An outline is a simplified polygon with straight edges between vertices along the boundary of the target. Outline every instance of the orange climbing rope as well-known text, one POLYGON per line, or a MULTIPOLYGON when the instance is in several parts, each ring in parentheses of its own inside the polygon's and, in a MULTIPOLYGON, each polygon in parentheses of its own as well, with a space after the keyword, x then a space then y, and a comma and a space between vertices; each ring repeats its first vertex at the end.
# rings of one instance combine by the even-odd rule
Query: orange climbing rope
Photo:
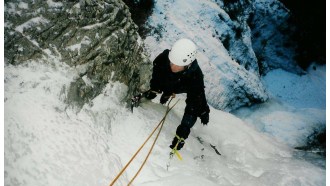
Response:
POLYGON ((143 163, 140 168, 129 183, 128 185, 130 185, 134 180, 140 172, 142 169, 147 160, 151 153, 156 142, 164 124, 166 118, 168 114, 172 109, 178 102, 179 100, 173 105, 171 107, 169 106, 173 98, 174 97, 172 97, 167 105, 167 109, 164 116, 152 132, 140 147, 137 151, 132 157, 129 161, 118 174, 114 180, 110 183, 110 186, 113 186, 114 184, 119 178, 130 164, 136 156, 148 141, 158 128, 161 126, 155 139, 143 163))

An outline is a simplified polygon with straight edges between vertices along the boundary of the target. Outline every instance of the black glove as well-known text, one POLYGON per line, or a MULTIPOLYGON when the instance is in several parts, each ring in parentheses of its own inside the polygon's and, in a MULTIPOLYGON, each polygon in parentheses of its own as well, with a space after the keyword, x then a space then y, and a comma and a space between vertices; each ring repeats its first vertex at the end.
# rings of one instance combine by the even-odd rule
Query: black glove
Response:
POLYGON ((180 150, 184 145, 185 144, 184 140, 180 140, 179 144, 178 141, 179 140, 177 136, 175 136, 173 140, 171 145, 169 146, 172 150, 176 145, 178 143, 176 150, 180 150))
POLYGON ((210 110, 208 106, 207 105, 202 113, 201 111, 201 114, 199 116, 203 125, 207 125, 209 121, 209 114, 210 110))
POLYGON ((163 93, 160 99, 160 103, 163 104, 164 104, 168 101, 172 94, 164 93, 163 93))
POLYGON ((203 110, 199 116, 201 120, 201 122, 203 125, 207 125, 209 121, 209 116, 210 110, 208 105, 206 105, 206 106, 203 110))
POLYGON ((201 121, 203 125, 207 125, 209 121, 209 113, 207 112, 205 112, 201 114, 200 117, 201 121))
POLYGON ((150 100, 155 98, 157 95, 157 93, 161 93, 159 91, 155 91, 150 89, 151 90, 146 91, 144 94, 144 96, 145 98, 150 100))

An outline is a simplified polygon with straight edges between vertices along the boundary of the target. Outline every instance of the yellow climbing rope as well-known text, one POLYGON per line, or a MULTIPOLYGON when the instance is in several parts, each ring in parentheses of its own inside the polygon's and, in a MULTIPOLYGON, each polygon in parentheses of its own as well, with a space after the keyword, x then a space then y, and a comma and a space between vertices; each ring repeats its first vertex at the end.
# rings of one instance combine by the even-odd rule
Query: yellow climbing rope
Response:
POLYGON ((140 172, 145 164, 152 151, 155 144, 161 131, 164 124, 166 118, 168 114, 172 109, 178 102, 179 100, 173 105, 171 107, 169 106, 171 102, 173 99, 173 97, 172 96, 168 104, 167 105, 167 109, 164 116, 152 132, 140 147, 137 151, 132 157, 129 161, 118 174, 114 180, 110 183, 110 186, 113 186, 114 184, 126 169, 130 164, 136 156, 148 141, 158 128, 160 127, 160 128, 154 141, 144 161, 137 172, 131 180, 128 185, 130 185, 134 180, 140 172))

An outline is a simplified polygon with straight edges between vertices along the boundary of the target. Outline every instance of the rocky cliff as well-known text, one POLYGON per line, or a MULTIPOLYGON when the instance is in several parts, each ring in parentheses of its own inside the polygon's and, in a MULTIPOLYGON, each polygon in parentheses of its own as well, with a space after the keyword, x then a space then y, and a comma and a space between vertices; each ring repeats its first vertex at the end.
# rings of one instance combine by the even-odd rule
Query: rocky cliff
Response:
POLYGON ((55 59, 76 68, 80 76, 76 78, 66 90, 66 101, 72 105, 80 107, 91 99, 98 95, 109 80, 122 82, 128 86, 128 90, 126 98, 130 97, 136 89, 145 88, 150 76, 150 63, 144 54, 141 40, 137 32, 137 26, 132 22, 128 8, 121 0, 70 0, 62 1, 26 0, 24 1, 14 0, 5 1, 5 58, 7 62, 16 65, 32 61, 48 62, 55 59))
POLYGON ((143 42, 146 43, 146 48, 152 59, 165 49, 170 47, 178 38, 189 37, 199 46, 199 52, 198 61, 205 75, 206 92, 209 104, 218 109, 230 111, 243 106, 266 101, 268 96, 260 78, 271 69, 280 68, 296 72, 301 72, 294 60, 294 47, 285 33, 291 30, 287 23, 288 11, 279 1, 253 0, 217 1, 206 3, 195 1, 188 8, 184 2, 176 1, 156 1, 154 11, 148 22, 150 34, 144 42, 137 33, 138 28, 133 22, 128 7, 120 0, 72 0, 60 1, 50 0, 46 1, 38 0, 7 0, 5 4, 5 59, 10 63, 16 65, 28 62, 32 60, 45 62, 54 61, 64 62, 74 68, 79 74, 65 90, 66 100, 70 105, 76 105, 80 107, 99 94, 106 84, 110 81, 119 81, 127 85, 128 91, 124 99, 128 100, 135 91, 147 89, 151 71, 151 64, 148 57, 143 53, 143 42), (196 8, 197 12, 190 12, 196 8))

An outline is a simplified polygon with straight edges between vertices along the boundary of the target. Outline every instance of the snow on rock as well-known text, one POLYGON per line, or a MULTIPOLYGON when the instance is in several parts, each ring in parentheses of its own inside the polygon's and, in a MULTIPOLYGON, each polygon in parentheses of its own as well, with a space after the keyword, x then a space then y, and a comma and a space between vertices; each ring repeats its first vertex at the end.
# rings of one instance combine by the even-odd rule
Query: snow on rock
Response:
MULTIPOLYGON (((109 82, 99 95, 77 113, 68 107, 63 101, 66 89, 77 73, 75 69, 62 63, 44 63, 32 62, 27 64, 15 66, 5 63, 5 120, 4 132, 5 168, 4 179, 5 185, 108 185, 115 177, 136 151, 163 116, 166 108, 158 103, 158 97, 154 102, 146 101, 132 113, 120 102, 128 87, 117 82, 109 82)), ((162 132, 148 161, 133 185, 265 185, 325 185, 325 169, 294 157, 291 148, 256 130, 251 126, 231 114, 216 110, 211 107, 210 123, 205 127, 198 121, 195 125, 184 147, 180 152, 183 157, 183 162, 175 158, 171 160, 171 166, 166 171, 166 165, 168 161, 169 145, 181 120, 185 105, 185 95, 178 95, 175 101, 180 99, 179 103, 168 116, 162 132), (209 142, 221 152, 221 157, 210 147, 209 142), (197 138, 203 139, 203 145, 197 138)), ((151 144, 150 141, 136 158, 118 181, 116 185, 126 185, 133 176, 141 164, 151 144)))
POLYGON ((294 73, 302 73, 302 69, 297 65, 295 58, 295 52, 296 44, 292 40, 292 34, 294 29, 293 25, 289 23, 289 18, 290 12, 280 1, 276 0, 253 0, 254 10, 249 22, 249 27, 251 28, 252 36, 251 34, 252 40, 253 48, 260 62, 260 67, 263 74, 265 74, 270 70, 274 69, 281 68, 294 73))
POLYGON ((166 48, 170 49, 172 44, 178 39, 184 37, 192 39, 198 46, 198 54, 197 59, 204 73, 206 88, 208 102, 217 109, 230 110, 246 105, 257 102, 264 102, 268 97, 264 87, 259 78, 259 72, 256 58, 253 51, 248 29, 244 30, 242 37, 236 38, 234 29, 238 23, 232 21, 223 9, 221 9, 217 3, 212 1, 192 1, 189 3, 182 1, 156 1, 153 13, 150 18, 148 23, 154 28, 153 34, 145 39, 146 47, 149 53, 151 54, 150 59, 152 60, 161 52, 166 48), (229 49, 221 39, 227 34, 232 47, 229 49), (220 17, 224 17, 222 21, 220 17))
POLYGON ((246 122, 257 128, 261 132, 269 134, 277 139, 277 140, 289 145, 292 147, 296 147, 305 146, 307 143, 308 137, 315 132, 325 130, 326 119, 325 116, 325 110, 319 109, 307 108, 309 109, 298 109, 272 99, 266 103, 249 108, 242 108, 236 111, 235 110, 235 115, 241 118, 246 122))
MULTIPOLYGON (((14 24, 7 21, 5 26, 6 38, 21 38, 22 42, 14 52, 41 51, 43 57, 48 56, 41 61, 30 58, 23 58, 14 65, 4 62, 4 107, 5 111, 4 126, 4 185, 108 185, 116 176, 148 136, 163 116, 166 108, 158 103, 159 96, 151 102, 146 101, 132 113, 121 103, 130 87, 116 81, 114 70, 110 73, 105 85, 94 98, 83 103, 79 112, 69 106, 66 101, 73 81, 80 77, 81 83, 93 87, 94 79, 86 74, 90 66, 86 64, 70 66, 61 61, 65 56, 61 54, 61 50, 53 45, 43 45, 35 37, 25 37, 32 25, 44 26, 47 22, 36 19, 25 24, 30 19, 38 16, 29 13, 20 23, 14 24), (23 33, 14 30, 19 25, 24 25, 23 33)), ((259 105, 247 111, 241 111, 240 119, 231 114, 211 108, 210 123, 204 127, 198 119, 184 147, 180 152, 183 157, 183 161, 173 158, 168 171, 166 165, 169 160, 169 146, 174 136, 176 128, 181 121, 185 105, 185 95, 178 95, 174 101, 180 99, 179 103, 168 116, 162 132, 147 163, 133 184, 138 185, 252 185, 305 185, 320 186, 326 184, 325 167, 296 156, 297 151, 291 146, 299 145, 311 130, 325 126, 325 97, 323 88, 319 93, 314 90, 325 85, 325 68, 316 66, 309 70, 309 75, 293 76, 282 70, 272 71, 263 79, 272 98, 266 105, 269 109, 257 109, 259 105), (308 91, 297 91, 296 95, 281 86, 284 85, 298 90, 302 87, 308 87, 308 91), (216 147, 222 156, 217 154, 210 144, 216 147), (318 99, 308 99, 311 95, 317 95, 318 99), (299 82, 302 86, 296 86, 295 81, 299 82), (276 103, 271 102, 276 97, 276 103)), ((206 89, 208 100, 214 107, 228 110, 268 98, 256 69, 239 65, 221 41, 214 36, 218 34, 213 28, 219 20, 219 13, 226 21, 218 28, 218 32, 231 34, 231 26, 236 24, 226 16, 226 12, 213 1, 192 1, 188 4, 184 1, 157 1, 155 9, 149 23, 159 30, 158 35, 148 37, 145 41, 152 60, 162 51, 181 37, 188 37, 194 40, 199 47, 198 60, 205 75, 206 89), (195 10, 200 10, 195 14, 187 14, 195 10)), ((118 181, 116 185, 127 185, 143 161, 151 144, 149 142, 118 181)), ((25 2, 18 3, 7 2, 5 6, 5 16, 23 17, 32 4, 25 2)), ((118 38, 128 33, 121 29, 104 39, 105 44, 114 44, 109 40, 118 38)), ((85 0, 72 5, 71 14, 84 8, 86 4, 94 2, 85 0)), ((67 4, 49 0, 47 2, 53 11, 58 11, 67 4)), ((92 21, 84 24, 87 33, 101 25, 92 21)), ((87 37, 99 39, 103 38, 101 33, 93 33, 87 37)), ((244 37, 241 44, 248 46, 250 42, 248 37, 244 37)), ((118 19, 127 21, 115 7, 118 19)), ((80 37, 68 47, 83 41, 84 37, 80 37)), ((68 31, 62 37, 70 37, 73 33, 68 31)), ((244 36, 249 36, 248 30, 244 30, 244 36)), ((248 56, 253 56, 249 48, 248 56)), ((44 10, 38 8, 37 13, 44 10)))
POLYGON ((271 71, 263 78, 268 90, 272 96, 294 107, 299 108, 313 108, 326 109, 326 69, 325 65, 321 66, 320 65, 312 64, 304 75, 299 75, 293 74, 283 70, 279 69, 271 71))
POLYGON ((83 121, 87 117, 80 118, 66 110, 67 106, 63 101, 63 96, 65 96, 65 90, 68 86, 76 71, 63 64, 45 64, 34 62, 28 63, 30 64, 17 66, 5 65, 5 137, 4 143, 5 155, 5 185, 107 185, 109 181, 111 173, 120 169, 120 159, 116 154, 109 152, 109 148, 107 140, 108 135, 103 128, 95 126, 89 120, 83 121))
POLYGON ((98 1, 94 0, 68 1, 62 2, 50 0, 44 1, 25 0, 24 3, 19 1, 5 2, 5 20, 6 24, 4 32, 5 46, 5 57, 8 62, 15 65, 33 60, 42 60, 46 62, 57 58, 71 66, 85 66, 85 71, 81 72, 71 84, 67 102, 80 108, 92 98, 98 95, 111 78, 118 80, 124 83, 129 87, 126 100, 128 100, 137 89, 146 89, 149 80, 151 64, 144 54, 136 26, 130 17, 130 13, 127 6, 120 0, 102 0, 98 1), (85 84, 82 77, 88 76, 93 86, 85 84))
POLYGON ((45 24, 49 23, 49 21, 41 16, 39 17, 31 18, 31 19, 21 25, 17 26, 15 29, 15 31, 17 31, 21 33, 23 33, 24 29, 27 29, 31 27, 36 27, 40 24, 45 24))
MULTIPOLYGON (((270 71, 263 79, 269 92, 271 99, 265 103, 248 108, 242 108, 236 111, 235 114, 246 122, 256 127, 256 129, 267 134, 272 136, 278 140, 291 146, 292 147, 305 147, 312 144, 311 149, 315 149, 320 152, 325 151, 324 147, 318 147, 319 143, 326 143, 320 139, 315 139, 315 135, 322 134, 326 129, 326 67, 314 64, 310 66, 305 75, 298 75, 279 69, 270 71)), ((319 157, 323 163, 325 161, 323 157, 319 157)))

